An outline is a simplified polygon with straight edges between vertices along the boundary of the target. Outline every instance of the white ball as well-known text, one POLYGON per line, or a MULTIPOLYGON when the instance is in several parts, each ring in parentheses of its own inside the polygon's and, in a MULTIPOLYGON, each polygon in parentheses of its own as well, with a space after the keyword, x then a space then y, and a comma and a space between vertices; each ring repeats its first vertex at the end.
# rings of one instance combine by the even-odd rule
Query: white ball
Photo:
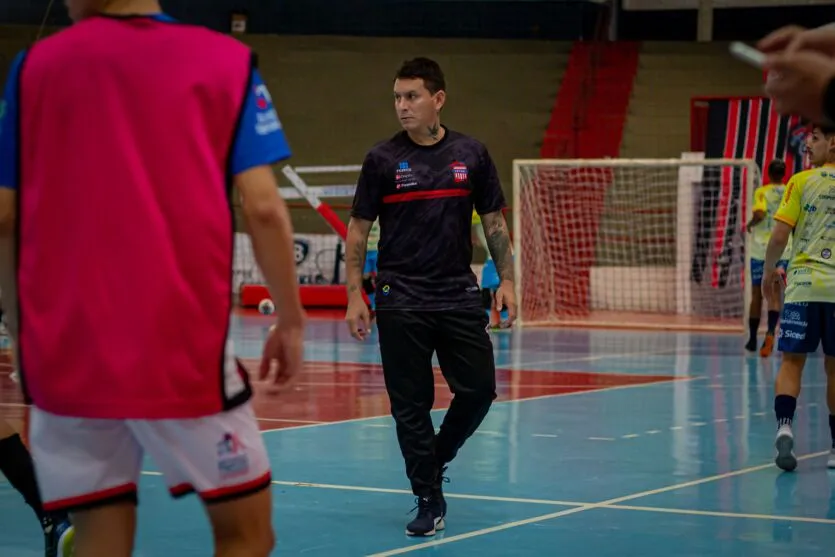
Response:
POLYGON ((275 311, 275 306, 273 302, 269 299, 262 299, 258 306, 259 313, 266 315, 272 315, 275 311))

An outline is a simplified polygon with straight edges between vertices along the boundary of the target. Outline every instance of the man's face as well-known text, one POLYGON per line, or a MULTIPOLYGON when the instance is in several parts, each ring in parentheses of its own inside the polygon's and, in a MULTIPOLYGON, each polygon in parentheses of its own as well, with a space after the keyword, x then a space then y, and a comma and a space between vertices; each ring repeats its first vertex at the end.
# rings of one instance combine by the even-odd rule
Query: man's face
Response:
POLYGON ((827 138, 819 128, 814 128, 812 132, 807 138, 806 143, 810 158, 810 161, 813 166, 821 166, 827 162, 832 143, 831 138, 827 138))
POLYGON ((394 87, 395 110, 402 127, 407 131, 412 131, 428 127, 433 123, 445 100, 445 93, 441 90, 433 95, 425 86, 423 79, 396 79, 394 87))
POLYGON ((106 3, 106 0, 65 0, 65 4, 68 10, 70 18, 75 22, 81 21, 83 19, 101 11, 106 3))

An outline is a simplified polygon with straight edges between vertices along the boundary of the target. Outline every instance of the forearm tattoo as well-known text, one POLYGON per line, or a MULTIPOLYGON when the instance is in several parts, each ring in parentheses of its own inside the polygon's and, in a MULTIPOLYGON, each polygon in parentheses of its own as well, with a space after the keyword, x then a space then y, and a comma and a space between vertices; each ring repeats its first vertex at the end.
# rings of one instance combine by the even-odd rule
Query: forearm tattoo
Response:
POLYGON ((514 281, 514 272, 513 257, 509 232, 504 218, 501 212, 496 212, 482 216, 482 221, 488 247, 498 273, 501 280, 514 281))
POLYGON ((356 241, 347 254, 346 263, 349 278, 353 278, 348 285, 348 293, 358 292, 361 288, 362 273, 365 261, 367 248, 366 243, 361 241, 356 241), (357 278, 360 282, 356 282, 357 278))

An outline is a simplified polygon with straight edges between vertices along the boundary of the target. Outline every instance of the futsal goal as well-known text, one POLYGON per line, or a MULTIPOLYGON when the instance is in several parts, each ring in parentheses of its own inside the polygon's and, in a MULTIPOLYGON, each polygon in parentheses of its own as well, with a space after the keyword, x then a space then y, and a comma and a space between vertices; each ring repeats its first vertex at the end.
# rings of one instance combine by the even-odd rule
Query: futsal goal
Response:
POLYGON ((520 324, 531 326, 576 326, 685 330, 742 331, 751 290, 745 225, 750 218, 753 193, 761 181, 759 168, 753 160, 706 159, 698 152, 675 159, 530 160, 513 161, 513 211, 514 245, 520 324))

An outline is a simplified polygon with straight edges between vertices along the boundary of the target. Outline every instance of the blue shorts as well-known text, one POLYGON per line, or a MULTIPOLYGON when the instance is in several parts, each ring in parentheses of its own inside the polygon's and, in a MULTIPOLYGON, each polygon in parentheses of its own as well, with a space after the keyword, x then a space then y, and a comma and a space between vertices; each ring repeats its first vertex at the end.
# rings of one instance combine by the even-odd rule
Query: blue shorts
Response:
POLYGON ((494 261, 492 259, 488 259, 483 267, 481 282, 481 286, 483 289, 494 290, 499 289, 500 281, 494 261))
POLYGON ((835 303, 827 302, 784 303, 780 326, 778 349, 782 352, 804 354, 815 353, 819 345, 822 341, 824 354, 828 356, 835 356, 835 303))
MULTIPOLYGON (((761 286, 764 273, 764 260, 756 259, 751 259, 750 267, 752 286, 761 286)), ((788 260, 780 260, 777 265, 785 271, 788 267, 788 260)))
POLYGON ((364 275, 372 274, 377 272, 377 260, 378 250, 370 251, 366 252, 365 264, 363 272, 364 275))

